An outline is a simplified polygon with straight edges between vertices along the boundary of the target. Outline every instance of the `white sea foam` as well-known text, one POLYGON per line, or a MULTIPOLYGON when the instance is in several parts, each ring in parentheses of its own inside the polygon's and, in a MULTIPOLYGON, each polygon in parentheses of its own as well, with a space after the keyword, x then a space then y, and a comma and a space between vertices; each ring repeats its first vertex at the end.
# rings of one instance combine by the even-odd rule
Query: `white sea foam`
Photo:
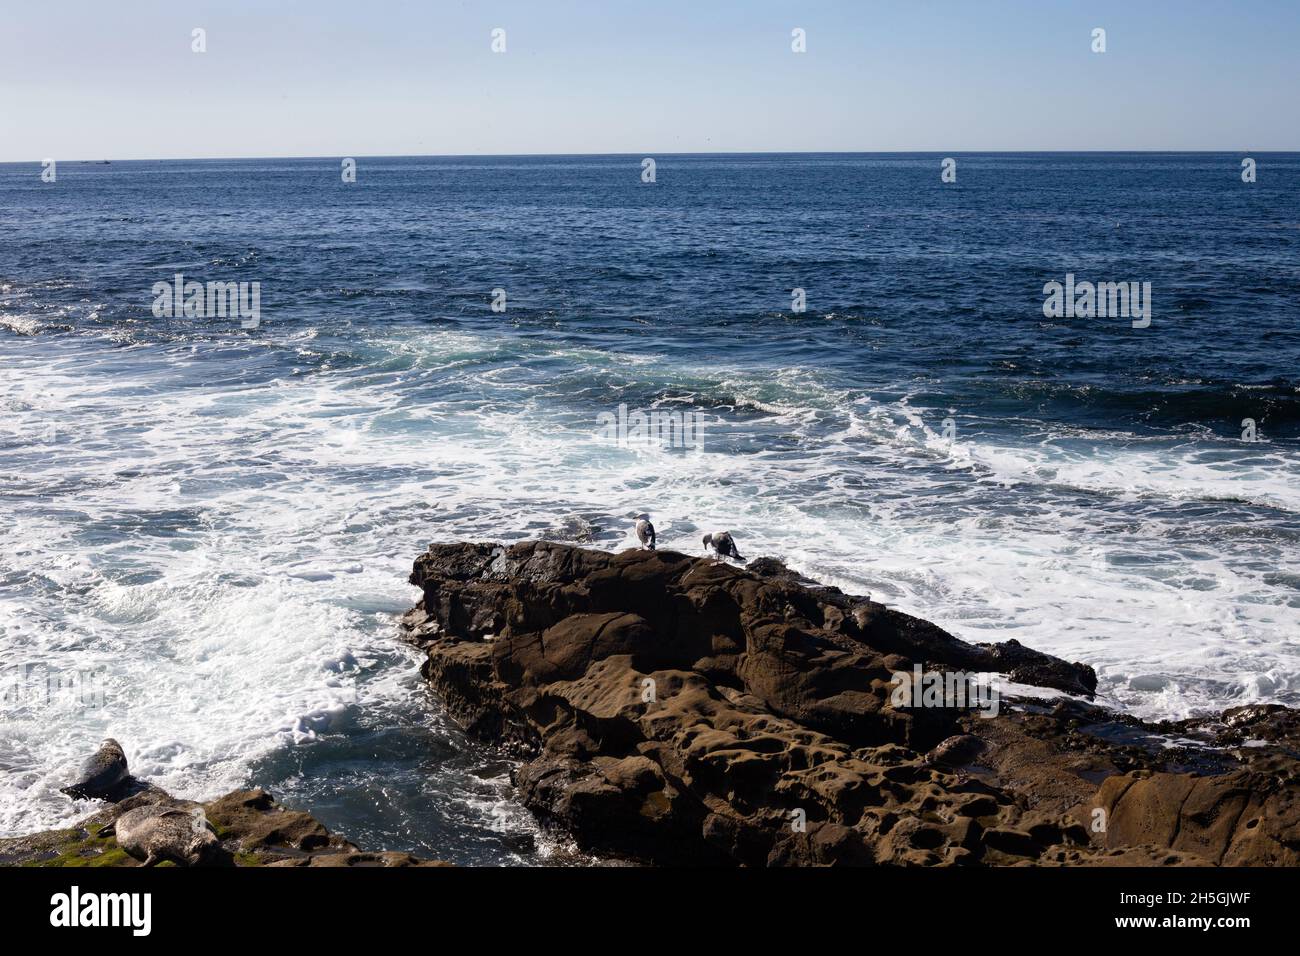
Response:
MULTIPOLYGON (((10 708, 0 729, 0 832, 23 832, 83 814, 57 792, 100 736, 118 736, 137 772, 186 796, 209 796, 245 783, 251 766, 270 752, 306 744, 411 691, 406 682, 365 675, 368 663, 395 645, 389 619, 417 596, 405 582, 412 557, 432 540, 512 540, 533 536, 575 514, 603 516, 601 547, 631 546, 631 515, 651 511, 662 547, 700 554, 703 531, 731 528, 746 556, 775 555, 810 576, 926 617, 973 641, 1008 640, 1096 665, 1106 699, 1144 716, 1179 716, 1236 703, 1297 699, 1300 609, 1297 590, 1243 553, 1219 550, 1210 532, 1189 535, 1178 501, 1242 499, 1296 512, 1296 461, 1265 447, 1234 466, 1198 449, 1116 442, 1086 452, 1064 442, 1027 446, 974 437, 950 447, 937 434, 943 414, 896 402, 848 403, 802 370, 728 374, 725 387, 752 416, 707 427, 702 451, 616 446, 599 440, 596 417, 569 408, 501 364, 504 339, 450 331, 378 343, 388 355, 366 375, 319 371, 259 385, 212 387, 195 383, 210 355, 187 348, 164 357, 136 349, 91 349, 85 340, 5 344, 0 406, 12 410, 0 438, 6 507, 0 517, 0 647, 6 662, 100 671, 106 700, 100 708, 10 708), (757 427, 783 442, 748 454, 734 450, 757 427)), ((518 809, 486 796, 477 810, 491 827, 518 809)), ((570 354, 569 363, 620 368, 618 355, 570 354)), ((1295 567, 1295 544, 1281 543, 1278 553, 1295 567)), ((645 367, 644 352, 621 368, 645 367)), ((708 370, 678 370, 703 382, 708 370)))

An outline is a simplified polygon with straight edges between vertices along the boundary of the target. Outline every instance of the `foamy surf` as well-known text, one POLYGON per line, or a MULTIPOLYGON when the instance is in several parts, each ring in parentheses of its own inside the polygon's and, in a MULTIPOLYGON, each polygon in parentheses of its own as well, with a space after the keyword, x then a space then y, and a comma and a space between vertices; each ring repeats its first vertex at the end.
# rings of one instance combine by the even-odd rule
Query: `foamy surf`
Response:
MULTIPOLYGON (((4 726, 11 767, 0 786, 0 827, 11 833, 65 822, 81 811, 56 794, 92 741, 109 734, 126 741, 136 770, 178 794, 209 795, 248 783, 249 768, 278 751, 311 746, 410 693, 415 661, 408 657, 406 687, 366 675, 369 662, 395 654, 391 619, 415 597, 404 582, 411 557, 432 539, 524 539, 579 513, 596 515, 601 547, 630 547, 630 514, 652 510, 662 546, 697 554, 703 529, 732 528, 748 554, 774 554, 810 576, 928 617, 967 639, 1021 642, 1098 668, 1103 694, 1140 716, 1182 716, 1227 704, 1296 699, 1298 600, 1246 559, 1185 536, 1179 501, 1215 490, 1214 480, 1196 460, 1153 480, 1151 462, 1123 449, 1104 467, 1095 458, 982 440, 944 450, 927 430, 937 412, 877 401, 864 420, 837 411, 835 394, 797 373, 814 405, 754 402, 744 416, 715 413, 700 448, 617 447, 598 437, 591 420, 545 402, 545 390, 499 361, 527 363, 502 342, 454 333, 407 341, 388 354, 414 354, 407 380, 368 382, 330 371, 240 388, 166 387, 188 373, 163 355, 143 365, 132 352, 21 354, 25 376, 6 380, 3 398, 16 413, 8 480, 20 476, 3 531, 16 544, 3 565, 5 658, 56 668, 74 664, 100 671, 110 708, 60 714, 20 709, 4 726), (755 428, 787 433, 779 449, 737 453, 755 428), (495 390, 494 401, 465 404, 454 390, 495 390), (1071 487, 1103 495, 1106 512, 1072 496, 1071 487), (998 507, 1008 483, 1021 487, 1015 508, 998 507), (429 397, 449 381, 455 387, 444 403, 429 397), (1119 478, 1145 475, 1139 488, 1119 478)), ((1280 493, 1291 473, 1263 458, 1253 464, 1280 493)), ((476 793, 465 799, 491 819, 515 812, 476 793)), ((717 386, 740 395, 760 384, 736 372, 717 386)))

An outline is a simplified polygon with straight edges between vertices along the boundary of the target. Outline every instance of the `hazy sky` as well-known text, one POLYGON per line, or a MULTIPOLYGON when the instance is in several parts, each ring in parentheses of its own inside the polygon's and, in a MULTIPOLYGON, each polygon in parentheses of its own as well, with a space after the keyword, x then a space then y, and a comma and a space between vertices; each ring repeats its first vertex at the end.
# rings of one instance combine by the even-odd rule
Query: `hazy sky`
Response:
POLYGON ((1064 0, 519 0, 515 2, 357 0, 65 0, 49 3, 12 1, 0 17, 0 160, 602 152, 1058 149, 1219 149, 1235 151, 1300 148, 1300 0, 1064 0), (206 29, 207 53, 191 52, 193 28, 206 29), (791 52, 791 30, 806 30, 807 53, 791 52), (1093 28, 1106 29, 1107 53, 1091 52, 1093 28), (490 33, 505 28, 507 52, 492 53, 490 33))

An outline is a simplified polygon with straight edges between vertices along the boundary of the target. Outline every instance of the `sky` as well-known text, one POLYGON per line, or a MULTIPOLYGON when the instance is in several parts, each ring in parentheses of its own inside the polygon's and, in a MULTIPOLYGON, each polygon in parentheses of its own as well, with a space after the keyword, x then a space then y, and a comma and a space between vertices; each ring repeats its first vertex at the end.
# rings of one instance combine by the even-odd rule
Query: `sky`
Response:
POLYGON ((1300 0, 801 0, 414 0, 113 0, 64 0, 46 3, 12 1, 0 15, 0 161, 235 157, 793 151, 1169 150, 1300 150, 1300 0), (194 29, 206 30, 206 53, 192 52, 194 29), (805 30, 806 53, 793 53, 791 32, 805 30), (1093 53, 1093 29, 1105 29, 1106 52, 1093 53), (492 52, 492 30, 505 30, 505 53, 492 52))

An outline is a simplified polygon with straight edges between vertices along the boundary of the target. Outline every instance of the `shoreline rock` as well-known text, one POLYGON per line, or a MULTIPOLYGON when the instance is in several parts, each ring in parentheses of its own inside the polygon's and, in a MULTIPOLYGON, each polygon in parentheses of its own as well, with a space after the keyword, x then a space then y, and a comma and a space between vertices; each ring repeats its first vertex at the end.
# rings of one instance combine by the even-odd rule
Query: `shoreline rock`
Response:
POLYGON ((513 750, 525 761, 515 775, 521 800, 544 822, 568 832, 584 850, 658 864, 755 865, 890 864, 919 865, 1294 865, 1300 862, 1300 804, 1297 712, 1280 707, 1235 708, 1211 718, 1148 725, 1085 702, 1097 688, 1093 668, 1034 651, 1017 643, 972 645, 925 621, 802 578, 770 558, 741 568, 667 551, 603 552, 535 540, 506 547, 493 544, 437 544, 416 559, 411 578, 424 597, 402 620, 406 638, 427 652, 421 672, 454 719, 473 735, 513 750), (991 719, 964 707, 895 707, 892 675, 919 666, 926 672, 1000 672, 1015 682, 1068 692, 1074 699, 1006 701, 991 719))
POLYGON ((217 851, 203 865, 228 866, 377 866, 394 867, 444 865, 400 852, 364 852, 337 834, 333 834, 309 814, 283 807, 268 792, 258 789, 235 791, 205 803, 176 800, 157 787, 104 808, 69 828, 46 831, 26 836, 0 839, 0 866, 128 867, 145 865, 119 846, 114 836, 101 836, 99 831, 130 810, 155 804, 185 808, 201 807, 217 838, 217 851))
POLYGON ((130 775, 122 749, 115 740, 109 740, 86 762, 82 780, 62 791, 76 799, 101 798, 106 805, 71 827, 0 839, 0 866, 123 867, 154 865, 235 866, 422 866, 447 864, 422 860, 404 852, 364 852, 304 812, 284 808, 265 789, 238 790, 206 803, 177 799, 159 787, 130 775), (191 821, 171 829, 194 830, 177 841, 166 827, 158 829, 159 839, 139 846, 126 824, 147 817, 157 817, 157 810, 181 810, 191 821), (158 855, 159 841, 168 852, 158 855))

